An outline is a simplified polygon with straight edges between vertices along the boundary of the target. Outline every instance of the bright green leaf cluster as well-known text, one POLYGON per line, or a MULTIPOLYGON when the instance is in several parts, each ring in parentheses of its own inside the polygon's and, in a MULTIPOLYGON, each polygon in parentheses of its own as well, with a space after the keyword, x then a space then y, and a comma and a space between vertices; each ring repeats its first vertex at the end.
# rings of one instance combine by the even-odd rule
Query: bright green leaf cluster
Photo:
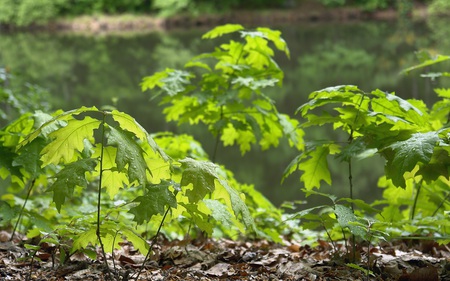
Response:
MULTIPOLYGON (((349 137, 348 141, 344 143, 312 143, 311 147, 296 158, 286 170, 285 177, 297 169, 304 171, 301 179, 307 189, 319 187, 321 179, 331 185, 331 178, 328 171, 327 156, 334 154, 343 161, 363 155, 372 156, 376 152, 386 159, 386 175, 391 178, 396 186, 405 187, 405 173, 412 172, 415 166, 419 165, 425 169, 431 162, 441 171, 445 170, 444 166, 448 163, 444 156, 447 152, 447 136, 448 130, 444 126, 447 122, 442 114, 436 114, 428 109, 422 102, 415 100, 405 100, 393 94, 377 90, 367 93, 354 86, 338 86, 317 91, 311 94, 309 102, 299 107, 298 111, 307 121, 300 126, 304 127, 330 125, 335 129, 340 129, 347 133, 349 137), (323 110, 319 116, 314 113, 319 110, 323 110), (439 160, 434 158, 439 156, 439 160), (439 164, 443 168, 438 168, 439 164)), ((423 175, 429 179, 436 179, 437 175, 432 174, 423 175)), ((443 175, 447 175, 446 171, 443 175)))
POLYGON ((215 28, 204 35, 202 39, 211 39, 228 34, 239 33, 244 42, 232 40, 221 45, 212 52, 200 55, 187 62, 184 70, 167 69, 144 78, 141 85, 143 90, 150 90, 159 89, 166 94, 161 101, 166 107, 163 112, 166 116, 167 121, 176 121, 180 124, 185 123, 193 124, 202 123, 208 126, 209 131, 222 141, 224 145, 238 145, 243 154, 250 150, 253 144, 259 144, 263 150, 273 146, 278 146, 281 137, 287 137, 291 145, 299 149, 303 148, 303 131, 298 128, 298 121, 278 112, 273 101, 264 93, 265 87, 282 86, 283 73, 274 60, 274 51, 269 44, 273 44, 275 48, 283 52, 289 57, 289 51, 286 43, 281 37, 281 33, 267 28, 260 28, 250 31, 245 30, 241 25, 229 24, 215 28))

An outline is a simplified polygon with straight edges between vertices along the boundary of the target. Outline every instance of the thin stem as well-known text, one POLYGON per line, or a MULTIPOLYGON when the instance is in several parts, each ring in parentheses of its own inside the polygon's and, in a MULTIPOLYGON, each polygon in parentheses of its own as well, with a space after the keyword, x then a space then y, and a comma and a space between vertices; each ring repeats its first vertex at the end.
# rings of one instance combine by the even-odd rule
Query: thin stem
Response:
MULTIPOLYGON (((211 160, 214 163, 216 163, 216 160, 217 152, 220 140, 221 135, 221 131, 219 130, 218 129, 216 137, 215 144, 212 157, 211 160)), ((221 121, 223 118, 224 113, 223 112, 223 104, 220 108, 220 117, 219 121, 221 121)))
POLYGON ((102 242, 100 229, 101 223, 101 193, 102 195, 101 189, 102 185, 103 163, 104 150, 105 132, 105 123, 106 115, 103 115, 103 119, 101 125, 101 144, 100 165, 98 190, 97 205, 97 224, 96 233, 101 249, 107 273, 107 278, 111 280, 111 274, 107 261, 106 253, 105 251, 103 242, 102 242))
POLYGON ((332 238, 328 230, 322 222, 322 227, 323 227, 327 235, 331 242, 335 253, 337 253, 338 249, 335 242, 332 238))
MULTIPOLYGON (((349 187, 350 197, 353 201, 354 198, 353 196, 353 192, 352 169, 352 162, 350 158, 348 162, 349 180, 349 187)), ((354 214, 354 204, 352 200, 351 205, 351 209, 354 214)))
POLYGON ((432 217, 434 217, 437 213, 438 211, 444 204, 448 199, 450 196, 450 192, 448 193, 447 193, 446 197, 443 199, 437 207, 435 211, 433 212, 432 217))
POLYGON ((150 256, 151 253, 153 248, 156 243, 156 240, 159 235, 160 232, 167 215, 171 208, 169 206, 164 214, 164 215, 157 231, 153 239, 149 249, 141 266, 136 277, 135 276, 135 280, 139 280, 139 277, 141 273, 146 262, 150 256))
POLYGON ((10 240, 11 241, 12 241, 14 237, 20 221, 22 217, 24 210, 29 198, 35 182, 35 178, 34 178, 28 182, 29 187, 28 190, 25 200, 23 204, 20 212, 16 223, 13 230, 10 240))
POLYGON ((415 195, 414 201, 411 212, 411 220, 413 220, 415 216, 416 207, 417 205, 418 199, 421 189, 422 185, 421 182, 420 182, 417 188, 417 191, 415 195))
MULTIPOLYGON (((350 198, 353 200, 354 198, 353 195, 353 187, 352 164, 352 160, 351 157, 348 161, 349 182, 349 186, 350 198)), ((354 234, 352 232, 352 261, 355 262, 356 260, 356 238, 354 234)), ((352 143, 353 139, 353 129, 351 129, 350 136, 348 142, 350 144, 352 143)), ((351 207, 352 213, 354 213, 354 204, 352 200, 351 207)))

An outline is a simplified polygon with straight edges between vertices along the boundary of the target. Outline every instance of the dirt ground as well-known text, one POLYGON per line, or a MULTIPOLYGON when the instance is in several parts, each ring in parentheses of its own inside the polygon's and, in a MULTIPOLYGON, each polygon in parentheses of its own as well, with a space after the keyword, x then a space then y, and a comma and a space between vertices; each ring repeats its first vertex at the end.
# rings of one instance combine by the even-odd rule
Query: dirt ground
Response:
POLYGON ((193 280, 288 280, 303 281, 348 280, 374 280, 427 281, 450 280, 450 249, 448 245, 441 245, 429 240, 409 240, 370 246, 362 244, 358 246, 354 256, 344 244, 334 245, 325 241, 320 241, 313 247, 292 241, 286 242, 282 245, 262 240, 256 241, 234 241, 225 239, 198 241, 170 241, 160 238, 155 245, 153 253, 147 260, 128 243, 124 243, 112 254, 107 255, 107 267, 101 253, 97 248, 97 259, 93 259, 82 253, 75 253, 62 265, 59 259, 60 253, 55 246, 43 243, 38 251, 27 249, 22 245, 23 241, 0 241, 0 280, 48 280, 52 281, 73 280, 120 280, 124 281, 147 280, 163 281, 182 280, 188 281, 193 280))

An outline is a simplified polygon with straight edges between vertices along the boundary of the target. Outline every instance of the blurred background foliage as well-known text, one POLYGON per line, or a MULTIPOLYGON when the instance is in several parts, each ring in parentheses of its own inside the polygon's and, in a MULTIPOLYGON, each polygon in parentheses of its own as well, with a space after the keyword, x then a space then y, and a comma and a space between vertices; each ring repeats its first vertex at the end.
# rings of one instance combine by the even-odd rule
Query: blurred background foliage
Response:
MULTIPOLYGON (((42 24, 57 18, 84 15, 113 14, 151 14, 165 17, 180 14, 197 15, 205 13, 221 13, 235 9, 268 9, 272 8, 287 9, 292 9, 298 6, 312 4, 313 8, 315 3, 328 7, 339 7, 344 6, 361 8, 366 11, 391 8, 398 9, 401 14, 407 14, 411 12, 413 5, 411 0, 98 0, 94 1, 88 0, 0 0, 0 23, 12 25, 23 26, 34 24, 42 24)), ((415 0, 415 4, 425 4, 430 6, 430 12, 442 14, 450 12, 450 3, 446 0, 415 0)))

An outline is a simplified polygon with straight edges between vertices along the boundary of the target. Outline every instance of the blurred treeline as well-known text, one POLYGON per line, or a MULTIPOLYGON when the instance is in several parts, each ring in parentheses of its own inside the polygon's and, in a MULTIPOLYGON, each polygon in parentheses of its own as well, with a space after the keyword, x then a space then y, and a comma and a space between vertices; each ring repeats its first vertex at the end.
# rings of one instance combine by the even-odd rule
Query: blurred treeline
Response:
MULTIPOLYGON (((411 0, 94 0, 0 0, 0 24, 4 24, 20 26, 25 26, 33 24, 42 24, 54 19, 64 17, 73 17, 83 15, 110 14, 123 14, 123 13, 140 15, 145 14, 157 15, 166 17, 182 13, 196 15, 206 13, 218 13, 235 9, 269 9, 273 8, 290 9, 306 3, 310 3, 333 7, 344 6, 356 6, 368 11, 380 9, 393 8, 405 10, 411 9, 413 5, 411 0)), ((441 5, 450 1, 444 0, 416 0, 414 4, 441 5)))

